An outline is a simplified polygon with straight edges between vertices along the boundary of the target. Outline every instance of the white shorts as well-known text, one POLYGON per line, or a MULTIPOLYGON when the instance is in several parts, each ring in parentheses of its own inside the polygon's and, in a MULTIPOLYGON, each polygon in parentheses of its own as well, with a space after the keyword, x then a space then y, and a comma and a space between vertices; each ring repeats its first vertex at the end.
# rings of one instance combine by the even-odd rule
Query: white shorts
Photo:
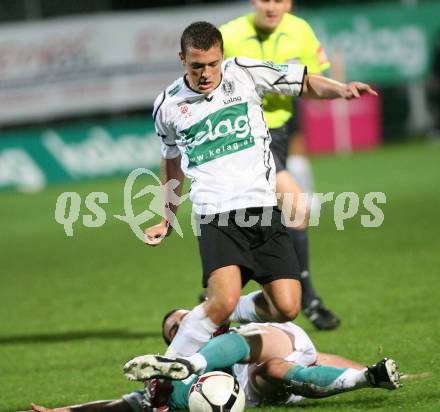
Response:
MULTIPOLYGON (((317 362, 317 351, 310 338, 302 328, 290 322, 285 323, 275 323, 251 324, 254 326, 270 326, 278 328, 290 335, 294 337, 295 347, 295 351, 284 358, 286 360, 305 367, 311 366, 317 362)), ((261 404, 263 400, 260 394, 254 389, 250 383, 250 377, 258 364, 235 364, 233 367, 233 372, 243 389, 246 397, 246 407, 255 407, 261 404)), ((292 395, 283 403, 288 404, 300 401, 304 398, 296 395, 292 395)))

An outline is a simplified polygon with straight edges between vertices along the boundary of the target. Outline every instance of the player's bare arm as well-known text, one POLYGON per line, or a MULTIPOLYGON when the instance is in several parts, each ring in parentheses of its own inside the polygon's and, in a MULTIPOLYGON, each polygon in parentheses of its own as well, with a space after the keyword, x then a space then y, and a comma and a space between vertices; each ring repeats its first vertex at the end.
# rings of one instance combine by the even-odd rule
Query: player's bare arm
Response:
POLYGON ((53 409, 32 403, 32 410, 28 412, 99 412, 132 412, 132 409, 128 403, 122 399, 117 400, 111 400, 99 401, 91 402, 79 405, 62 407, 53 409))
POLYGON ((348 83, 344 83, 318 75, 305 75, 302 96, 315 99, 331 99, 342 98, 348 100, 359 98, 361 95, 366 94, 377 96, 377 92, 372 89, 370 85, 357 81, 348 83))
POLYGON ((149 228, 145 229, 145 242, 151 246, 156 246, 160 244, 165 237, 171 233, 172 227, 172 219, 174 219, 177 212, 178 206, 177 202, 173 202, 172 199, 176 197, 180 197, 182 191, 184 176, 180 166, 181 156, 171 159, 162 159, 161 164, 161 178, 164 190, 164 210, 163 217, 160 223, 149 228), (165 184, 172 179, 178 180, 179 184, 174 189, 165 184))

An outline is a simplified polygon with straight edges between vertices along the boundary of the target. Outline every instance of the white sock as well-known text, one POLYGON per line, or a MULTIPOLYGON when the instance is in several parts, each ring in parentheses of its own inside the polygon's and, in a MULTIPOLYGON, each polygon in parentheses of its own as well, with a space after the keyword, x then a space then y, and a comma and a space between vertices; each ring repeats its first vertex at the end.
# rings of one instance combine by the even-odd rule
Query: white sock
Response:
POLYGON ((258 294, 263 293, 260 291, 256 291, 240 297, 239 301, 234 311, 228 320, 240 323, 261 322, 265 321, 259 317, 256 311, 255 299, 258 294))
POLYGON ((199 353, 196 353, 193 355, 185 358, 193 365, 194 369, 195 374, 203 374, 207 366, 207 362, 204 356, 199 353))
POLYGON ((203 303, 194 308, 185 318, 181 324, 176 335, 164 355, 169 357, 184 356, 190 356, 197 352, 211 337, 213 333, 217 330, 218 326, 207 317, 203 303))
POLYGON ((306 156, 300 155, 289 155, 286 162, 286 169, 295 179, 304 192, 309 193, 314 193, 314 180, 310 162, 306 156))
POLYGON ((367 379, 365 375, 365 369, 360 371, 356 369, 348 368, 344 373, 343 373, 330 385, 329 389, 339 389, 343 391, 348 391, 360 388, 368 387, 369 385, 367 379))

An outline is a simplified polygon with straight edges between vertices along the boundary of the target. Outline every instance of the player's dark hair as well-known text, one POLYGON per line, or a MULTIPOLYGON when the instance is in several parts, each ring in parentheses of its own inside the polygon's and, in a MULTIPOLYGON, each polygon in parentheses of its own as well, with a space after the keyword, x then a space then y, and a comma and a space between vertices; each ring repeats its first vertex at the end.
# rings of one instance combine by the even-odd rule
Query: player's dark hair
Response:
POLYGON ((187 50, 191 47, 197 49, 206 51, 218 44, 223 52, 223 41, 221 33, 214 25, 208 22, 200 21, 199 22, 195 22, 186 27, 181 36, 181 51, 183 55, 186 55, 187 50))
POLYGON ((172 309, 164 315, 162 322, 162 335, 163 339, 168 346, 171 342, 169 339, 167 339, 164 333, 164 327, 165 323, 168 318, 169 317, 173 314, 179 310, 180 309, 172 309))

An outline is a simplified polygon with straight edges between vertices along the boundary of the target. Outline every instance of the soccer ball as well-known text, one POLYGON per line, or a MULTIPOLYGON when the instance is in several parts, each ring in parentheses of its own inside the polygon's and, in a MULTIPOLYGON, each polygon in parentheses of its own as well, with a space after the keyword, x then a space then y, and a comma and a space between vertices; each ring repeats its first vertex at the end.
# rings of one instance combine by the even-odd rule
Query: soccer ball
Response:
POLYGON ((189 408, 190 412, 243 412, 245 405, 245 398, 243 390, 236 379, 232 376, 226 373, 218 371, 214 371, 201 375, 198 379, 192 386, 189 392, 189 408))

